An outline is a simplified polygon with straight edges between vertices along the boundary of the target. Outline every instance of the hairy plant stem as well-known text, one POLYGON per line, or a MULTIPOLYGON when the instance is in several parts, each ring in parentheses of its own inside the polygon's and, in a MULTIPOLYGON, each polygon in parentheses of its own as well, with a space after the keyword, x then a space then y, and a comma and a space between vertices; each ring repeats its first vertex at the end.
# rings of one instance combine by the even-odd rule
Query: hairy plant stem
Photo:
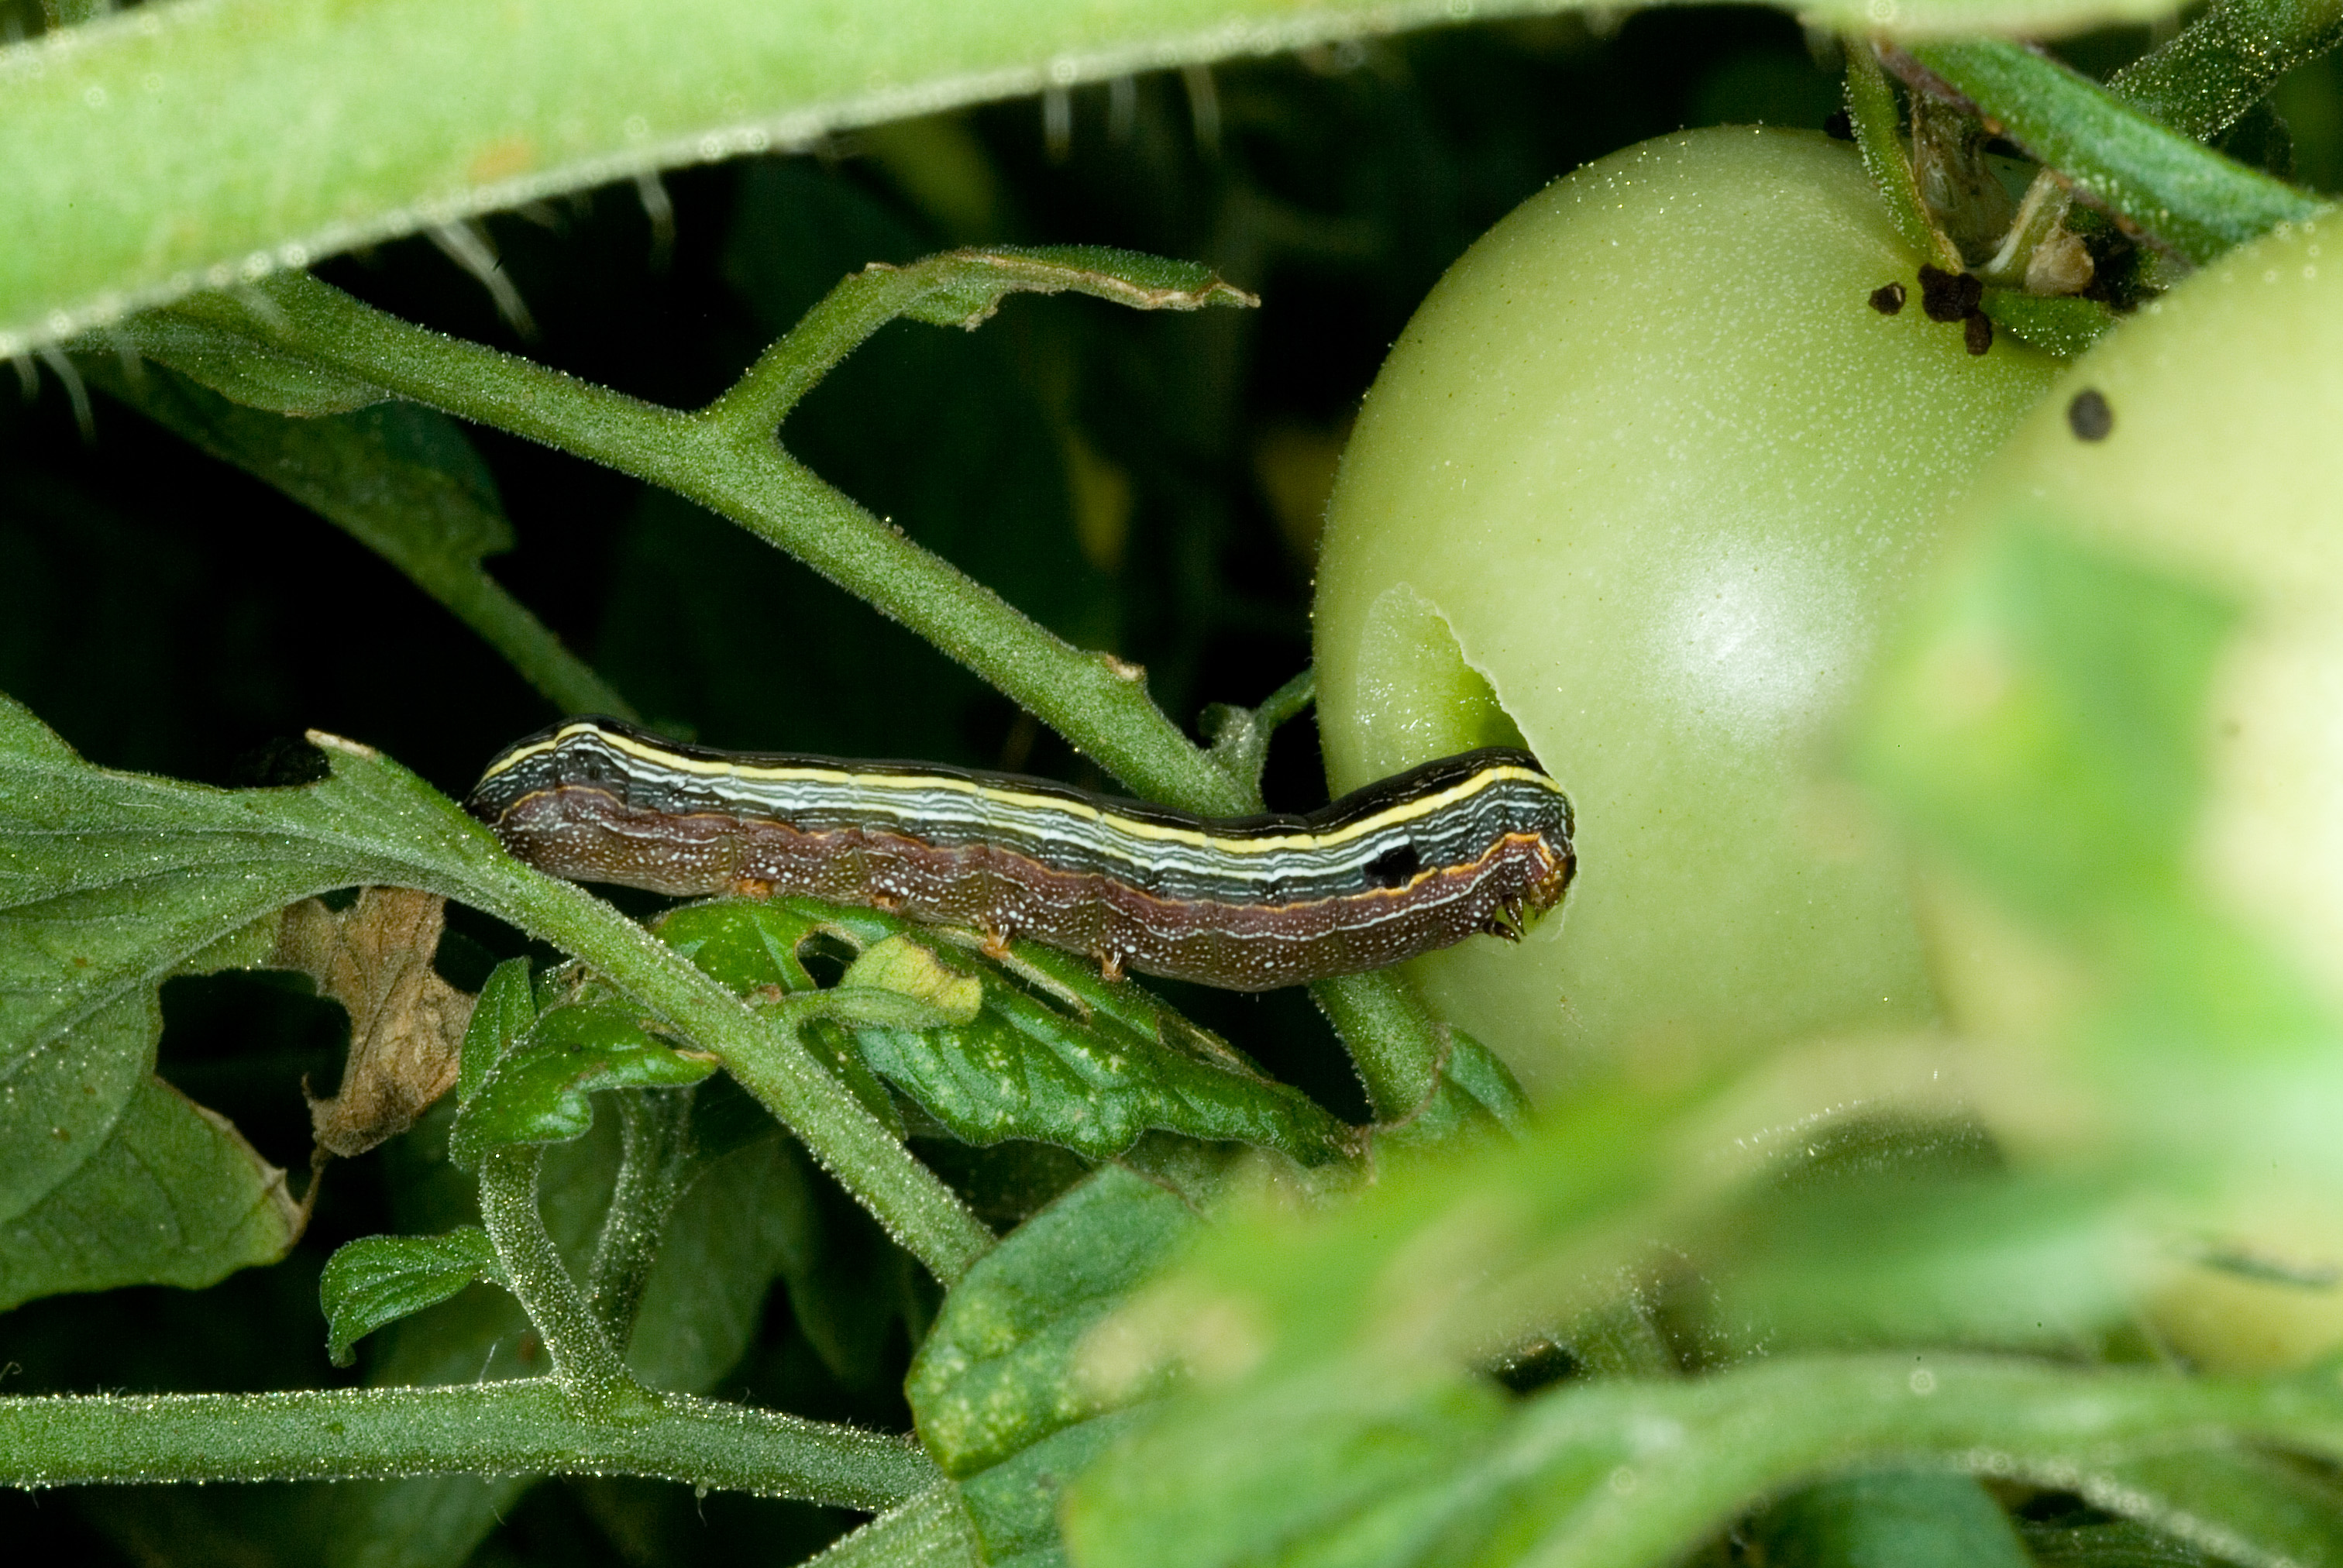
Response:
MULTIPOLYGON (((2221 0, 2172 38, 2110 76, 2106 92, 2186 136, 2205 142, 2219 136, 2267 95, 2283 75, 2343 44, 2343 0, 2221 0)), ((1995 281, 2014 284, 2023 279, 2027 263, 2039 246, 2065 231, 2074 196, 2058 170, 2045 166, 2028 187, 2017 222, 1985 275, 1995 281)))
MULTIPOLYGON (((1107 655, 1075 648, 940 558, 912 543, 798 463, 765 432, 766 415, 789 406, 810 373, 858 341, 882 304, 900 311, 902 299, 878 287, 850 296, 832 325, 783 340, 793 358, 769 353, 749 374, 762 391, 720 397, 706 416, 655 407, 520 358, 437 334, 377 310, 305 276, 283 276, 241 297, 202 295, 176 307, 192 317, 467 418, 542 442, 668 487, 734 521, 910 628, 1017 702, 1149 798, 1218 816, 1258 810, 1259 795, 1186 738, 1145 693, 1142 672, 1107 655)), ((1442 1046, 1426 1013, 1395 977, 1371 974, 1313 986, 1377 1100, 1401 1114, 1427 1093, 1442 1046)))
POLYGON ((550 1379, 418 1389, 327 1390, 249 1395, 204 1394, 0 1398, 0 1485, 23 1487, 111 1483, 370 1479, 461 1473, 629 1475, 878 1511, 933 1487, 939 1476, 925 1454, 905 1439, 689 1396, 649 1393, 626 1421, 584 1417, 550 1379))
POLYGON ((2303 220, 2321 204, 2301 191, 2235 162, 2144 114, 2123 97, 2058 62, 2003 38, 1914 42, 1906 56, 1916 69, 1970 101, 1999 134, 2008 136, 2081 196, 2103 206, 2190 263, 2200 264, 2285 222, 2303 220))
POLYGON ((1956 249, 1928 213, 1898 126, 1898 112, 1893 88, 1872 45, 1852 40, 1846 49, 1846 100, 1849 118, 1865 166, 1885 198, 1892 225, 1920 260, 1956 273, 1964 266, 1956 249))
POLYGON ((482 1157, 479 1171, 479 1205, 484 1226, 504 1272, 504 1282, 519 1302, 552 1358, 553 1376, 576 1412, 585 1417, 632 1416, 649 1406, 650 1396, 628 1373, 577 1286, 544 1224, 537 1191, 544 1149, 540 1145, 494 1148, 482 1157))
POLYGON ((769 1024, 688 960, 580 887, 545 876, 505 856, 470 875, 458 880, 426 867, 415 868, 415 884, 432 887, 498 916, 574 955, 701 1046, 715 1052, 731 1071, 905 1248, 947 1286, 956 1282, 995 1240, 981 1221, 785 1029, 769 1024))
POLYGON ((690 1121, 695 1089, 621 1093, 615 1096, 623 1143, 612 1196, 598 1241, 586 1291, 590 1311, 608 1344, 621 1357, 628 1345, 639 1301, 664 1238, 666 1225, 687 1186, 691 1160, 690 1121))
POLYGON ((2207 141, 2230 127, 2287 73, 2343 44, 2343 0, 2220 0, 2173 37, 2113 75, 2106 85, 2112 94, 2185 135, 2207 141))
POLYGON ((1436 1088, 1441 1050, 1435 1021, 1413 991, 1391 974, 1364 974, 1317 981, 1311 988, 1312 997, 1351 1049, 1354 1064, 1379 1121, 1392 1121, 1409 1116, 1425 1102, 1436 1088), (1419 1049, 1418 1041, 1431 1041, 1430 1050, 1419 1049))

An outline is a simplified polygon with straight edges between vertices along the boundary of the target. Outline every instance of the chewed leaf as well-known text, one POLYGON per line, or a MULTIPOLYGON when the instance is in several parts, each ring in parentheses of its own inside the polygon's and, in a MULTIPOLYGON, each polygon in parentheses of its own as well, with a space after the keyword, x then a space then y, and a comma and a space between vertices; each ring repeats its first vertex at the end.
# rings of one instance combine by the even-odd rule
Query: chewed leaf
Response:
POLYGON ((920 984, 943 986, 939 995, 965 998, 960 980, 980 982, 982 1005, 967 1022, 921 1028, 862 1024, 850 1030, 859 1063, 916 1101, 958 1138, 982 1145, 1017 1137, 1056 1142, 1094 1158, 1119 1155, 1149 1129, 1272 1147, 1311 1165, 1346 1156, 1351 1147, 1348 1129, 1307 1097, 1262 1075, 1241 1053, 1164 1008, 1134 983, 1108 981, 1078 959, 1018 943, 1009 970, 971 970, 932 950, 946 938, 880 913, 785 900, 776 903, 716 902, 678 910, 659 923, 659 935, 727 985, 754 999, 808 989, 816 983, 806 959, 826 944, 860 956, 900 937, 920 950, 920 984))
POLYGON ((902 935, 882 940, 863 952, 848 970, 842 984, 887 989, 926 1001, 941 1016, 938 1021, 964 1025, 974 1021, 981 1010, 984 987, 975 977, 941 963, 932 950, 902 935))
POLYGON ((505 1053, 462 1107, 450 1138, 450 1156, 460 1164, 472 1164, 489 1148, 499 1144, 561 1142, 582 1135, 592 1124, 591 1094, 601 1090, 675 1087, 699 1082, 715 1069, 712 1058, 682 1053, 654 1040, 643 1027, 639 1010, 610 1000, 564 1005, 544 1013, 524 1037, 505 1053))
POLYGON ((410 1126, 417 1116, 456 1082, 458 1050, 475 1000, 457 990, 433 970, 432 960, 444 929, 444 901, 439 896, 405 889, 367 888, 348 909, 330 911, 320 900, 305 900, 282 913, 272 962, 309 974, 320 994, 340 1003, 351 1020, 350 1047, 337 1095, 310 1101, 314 1135, 321 1147, 346 1159, 364 1152, 410 1126))
POLYGON ((467 1225, 435 1237, 370 1236, 344 1245, 328 1261, 320 1279, 320 1300, 329 1322, 329 1350, 335 1366, 351 1365, 355 1342, 386 1324, 445 1301, 475 1282, 500 1282, 502 1271, 484 1230, 467 1225))
POLYGON ((1076 292, 1140 309, 1191 310, 1217 306, 1248 307, 1259 304, 1256 297, 1226 283, 1204 265, 1101 246, 1070 246, 1037 247, 995 246, 949 253, 915 265, 931 273, 933 281, 902 314, 934 324, 974 327, 991 315, 1008 294, 1076 292))

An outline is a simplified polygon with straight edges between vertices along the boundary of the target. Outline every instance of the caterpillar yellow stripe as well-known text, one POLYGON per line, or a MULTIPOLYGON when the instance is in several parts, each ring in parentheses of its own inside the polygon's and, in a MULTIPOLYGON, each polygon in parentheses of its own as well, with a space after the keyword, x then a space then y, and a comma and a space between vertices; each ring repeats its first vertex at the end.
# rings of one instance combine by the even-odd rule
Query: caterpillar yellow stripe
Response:
POLYGON ((980 930, 995 948, 1018 936, 1093 957, 1111 978, 1129 970, 1250 991, 1380 967, 1483 932, 1510 939, 1561 901, 1574 871, 1571 803, 1528 752, 1493 747, 1439 759, 1369 786, 1310 814, 1220 819, 1098 795, 1036 779, 917 763, 720 751, 673 742, 610 718, 578 718, 518 741, 491 761, 466 804, 515 854, 553 875, 680 895, 799 894, 980 930))

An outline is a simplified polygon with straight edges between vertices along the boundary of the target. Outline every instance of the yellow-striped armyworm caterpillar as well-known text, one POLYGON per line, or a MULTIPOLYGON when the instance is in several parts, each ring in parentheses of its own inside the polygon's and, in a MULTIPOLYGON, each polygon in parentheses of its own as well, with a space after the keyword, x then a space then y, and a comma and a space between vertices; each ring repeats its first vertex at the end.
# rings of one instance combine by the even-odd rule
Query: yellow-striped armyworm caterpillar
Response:
POLYGON ((1529 753, 1493 747, 1424 764, 1307 813, 1222 819, 1102 796, 1038 779, 924 764, 719 751, 669 741, 616 719, 581 717, 518 742, 492 761, 466 804, 514 854, 552 875, 679 895, 797 894, 978 930, 996 954, 1015 936, 1093 957, 1111 979, 1129 970, 1251 991, 1376 968, 1484 932, 1516 940, 1526 921, 1560 902, 1574 872, 1571 804, 1529 753))

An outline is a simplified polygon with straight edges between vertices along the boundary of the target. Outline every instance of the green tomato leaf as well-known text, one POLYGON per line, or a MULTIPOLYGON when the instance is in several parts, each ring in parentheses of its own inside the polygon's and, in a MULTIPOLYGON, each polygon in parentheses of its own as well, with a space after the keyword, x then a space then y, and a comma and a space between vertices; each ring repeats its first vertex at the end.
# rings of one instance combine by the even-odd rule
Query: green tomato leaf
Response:
POLYGON ((1059 1534, 1058 1508, 1064 1490, 1099 1454, 1146 1419, 1144 1411, 1122 1411, 1098 1416, 1056 1432, 1012 1457, 959 1483, 960 1497, 990 1568, 1061 1568, 1070 1562, 1059 1534))
MULTIPOLYGON (((306 418, 341 414, 389 400, 395 396, 386 389, 256 342, 216 325, 167 310, 134 315, 106 335, 146 359, 168 367, 233 402, 252 408, 306 418)), ((128 377, 109 378, 109 390, 119 381, 136 381, 128 377)), ((140 407, 140 398, 125 398, 140 407)))
POLYGON ((88 1159, 149 1070, 155 1031, 132 1020, 139 1009, 151 1020, 157 981, 294 900, 338 887, 375 882, 462 892, 467 872, 493 868, 500 854, 486 833, 411 776, 346 752, 355 775, 296 788, 226 790, 90 768, 19 705, 0 696, 0 1221, 26 1211, 88 1159))
MULTIPOLYGON (((151 1075, 141 1079, 110 1126, 63 1179, 0 1225, 0 1312, 38 1296, 134 1284, 210 1285, 237 1269, 277 1261, 298 1236, 302 1216, 286 1191, 284 1172, 265 1161, 229 1123, 151 1075)), ((150 1055, 155 1032, 152 991, 85 1024, 89 1030, 142 1036, 150 1055)))
MULTIPOLYGON (((1055 1142, 1098 1159, 1121 1154, 1149 1129, 1265 1146, 1312 1165, 1345 1155, 1348 1130, 1299 1092, 1263 1077, 1240 1053, 1163 1008, 1133 984, 1107 982, 1081 960, 1021 942, 1014 952, 1031 990, 990 970, 977 978, 927 949, 917 961, 905 953, 888 960, 890 972, 912 963, 926 992, 965 1009, 968 979, 980 978, 982 1005, 968 1022, 931 1028, 886 1027, 874 1021, 850 1030, 854 1056, 966 1142, 987 1144, 1015 1137, 1055 1142)), ((938 938, 884 914, 787 900, 768 904, 720 902, 679 909, 659 923, 659 934, 736 992, 777 997, 815 985, 802 955, 820 940, 840 944, 860 956, 896 938, 918 949, 938 938)))
POLYGON ((1495 1055, 1459 1028, 1443 1024, 1450 1040, 1438 1080, 1429 1099, 1404 1118, 1371 1130, 1374 1149, 1406 1156, 1440 1153, 1468 1130, 1483 1134, 1501 1131, 1520 1137, 1529 1129, 1530 1103, 1509 1069, 1495 1055))
POLYGON ((1216 306, 1252 307, 1258 300, 1220 279, 1210 266, 1092 245, 1032 247, 994 246, 948 253, 901 270, 921 275, 919 291, 903 307, 905 317, 939 325, 974 327, 993 314, 1009 293, 1079 293, 1139 309, 1190 310, 1216 306))
MULTIPOLYGON (((366 400, 375 405, 350 411, 243 407, 259 396, 253 389, 199 376, 216 392, 166 369, 126 370, 110 356, 85 356, 82 372, 88 380, 213 456, 244 469, 328 520, 380 557, 471 628, 559 709, 630 715, 632 708, 480 568, 481 558, 510 550, 514 540, 492 475, 457 422, 438 412, 410 402, 366 400)), ((258 365, 328 377, 332 375, 214 325, 168 315, 136 318, 132 341, 144 348, 158 318, 221 349, 239 343, 258 365)))
POLYGON ((538 1014, 531 986, 528 960, 505 960, 493 970, 478 996, 460 1047, 458 1104, 469 1102, 504 1056, 536 1023, 538 1014))
POLYGON ((502 1271, 484 1230, 468 1225, 434 1237, 376 1236, 349 1242, 337 1251, 320 1276, 320 1299, 329 1322, 328 1351, 336 1366, 352 1365, 355 1342, 384 1325, 450 1298, 473 1282, 500 1282, 502 1271))
POLYGON ((1082 1339, 1194 1233, 1201 1222, 1183 1200, 1166 1187, 1117 1165, 1097 1171, 1026 1222, 977 1263, 952 1293, 912 1363, 905 1388, 922 1442, 948 1474, 963 1478, 1003 1462, 1052 1434, 1147 1392, 1131 1389, 1109 1401, 1083 1384, 1073 1364, 1082 1339))
POLYGON ((2008 1517, 1976 1480, 1960 1474, 1885 1472, 1813 1485, 1785 1499, 1761 1513, 1749 1529, 1750 1538, 1762 1544, 1765 1562, 1790 1568, 1861 1568, 1891 1563, 1900 1568, 2033 1568, 2033 1562, 2008 1517))
POLYGON ((2321 205, 2315 197, 2225 156, 2133 106, 2117 95, 2052 58, 2005 39, 1974 39, 1913 45, 1913 58, 1976 104, 1981 112, 2041 162, 2059 171, 2081 193, 2170 244, 2187 259, 2200 264, 2283 223, 2308 218, 2321 205))
MULTIPOLYGON (((318 513, 427 588, 488 556, 509 552, 515 541, 493 476, 457 422, 436 410, 397 399, 310 418, 248 406, 166 369, 126 370, 112 356, 85 356, 84 377, 220 460, 234 464, 318 513)), ((224 329, 202 327, 227 340, 224 329)))
POLYGON ((715 1059, 703 1054, 688 1055, 653 1040, 643 1026, 641 1011, 617 1000, 570 1003, 547 1011, 503 1054, 459 1111, 450 1139, 450 1157, 468 1168, 491 1147, 507 1144, 562 1142, 584 1135, 594 1121, 590 1096, 598 1091, 674 1087, 699 1082, 715 1070, 715 1059))
POLYGON ((820 1263, 822 1228, 810 1171, 795 1143, 769 1127, 763 1136, 705 1162, 670 1218, 638 1313, 627 1360, 637 1376, 654 1388, 697 1393, 710 1391, 749 1350, 764 1321, 766 1301, 778 1277, 796 1282, 810 1273, 820 1263))

